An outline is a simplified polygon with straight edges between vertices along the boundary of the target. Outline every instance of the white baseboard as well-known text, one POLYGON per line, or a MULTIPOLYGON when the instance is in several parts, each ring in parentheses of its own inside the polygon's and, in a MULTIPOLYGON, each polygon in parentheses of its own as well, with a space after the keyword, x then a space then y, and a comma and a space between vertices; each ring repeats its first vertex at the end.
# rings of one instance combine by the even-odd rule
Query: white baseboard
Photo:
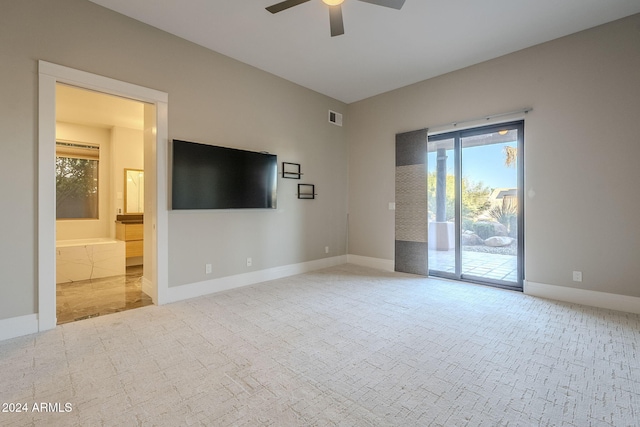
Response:
POLYGON ((31 314, 22 316, 5 319, 0 320, 0 341, 31 334, 38 332, 38 314, 31 314))
POLYGON ((151 281, 145 277, 143 275, 141 282, 141 291, 150 297, 153 298, 153 286, 151 281))
POLYGON ((289 265, 236 275, 213 279, 205 281, 168 288, 167 299, 168 303, 184 300, 223 291, 299 274, 343 264, 347 263, 347 255, 321 259, 302 263, 289 265))
POLYGON ((567 302, 590 306, 632 313, 640 314, 640 297, 636 297, 581 289, 539 283, 528 281, 524 281, 524 293, 528 295, 567 302))
POLYGON ((353 264, 393 272, 395 269, 395 265, 394 260, 382 259, 362 256, 349 254, 347 257, 347 263, 353 264))

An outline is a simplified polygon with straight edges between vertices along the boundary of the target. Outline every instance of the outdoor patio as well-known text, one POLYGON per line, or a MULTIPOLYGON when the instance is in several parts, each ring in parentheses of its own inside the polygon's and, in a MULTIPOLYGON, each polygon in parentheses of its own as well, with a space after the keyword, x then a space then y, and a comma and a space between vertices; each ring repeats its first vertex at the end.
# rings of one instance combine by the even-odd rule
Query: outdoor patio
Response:
MULTIPOLYGON (((464 246, 461 252, 462 260, 462 274, 466 274, 494 280, 498 280, 512 282, 517 282, 517 256, 488 253, 465 250, 464 246)), ((441 251, 429 250, 428 266, 429 270, 435 270, 455 274, 455 249, 445 251, 441 251)))

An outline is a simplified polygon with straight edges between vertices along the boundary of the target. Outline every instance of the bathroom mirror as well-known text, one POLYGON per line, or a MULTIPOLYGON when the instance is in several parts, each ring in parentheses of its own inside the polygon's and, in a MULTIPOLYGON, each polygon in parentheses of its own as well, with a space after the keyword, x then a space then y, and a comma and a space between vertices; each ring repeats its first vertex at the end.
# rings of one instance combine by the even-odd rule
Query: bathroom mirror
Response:
POLYGON ((125 204, 125 214, 138 214, 143 213, 144 208, 144 171, 135 169, 125 169, 125 189, 124 194, 125 204))

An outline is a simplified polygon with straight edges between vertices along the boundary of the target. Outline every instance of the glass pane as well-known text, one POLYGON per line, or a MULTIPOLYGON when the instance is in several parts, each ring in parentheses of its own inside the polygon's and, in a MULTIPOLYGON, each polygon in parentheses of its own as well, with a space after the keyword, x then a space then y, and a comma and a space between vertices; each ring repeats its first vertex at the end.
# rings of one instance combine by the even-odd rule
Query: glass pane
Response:
POLYGON ((487 279, 511 282, 517 282, 518 224, 518 207, 517 130, 513 129, 461 138, 462 179, 461 234, 461 273, 487 279))
POLYGON ((56 218, 60 219, 83 218, 98 218, 98 161, 94 160, 63 157, 56 157, 56 218))
POLYGON ((454 138, 428 142, 427 164, 428 220, 429 270, 451 273, 455 273, 455 171, 454 138))

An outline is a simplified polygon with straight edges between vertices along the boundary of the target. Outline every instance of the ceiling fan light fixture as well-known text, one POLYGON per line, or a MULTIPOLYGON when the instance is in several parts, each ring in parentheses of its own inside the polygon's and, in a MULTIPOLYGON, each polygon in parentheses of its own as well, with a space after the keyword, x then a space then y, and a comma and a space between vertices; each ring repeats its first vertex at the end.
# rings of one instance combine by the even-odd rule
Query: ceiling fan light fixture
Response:
MULTIPOLYGON (((329 8, 331 37, 338 36, 344 34, 344 26, 341 6, 345 0, 322 0, 329 8)), ((265 8, 267 11, 273 14, 281 12, 304 3, 310 2, 312 0, 285 0, 265 8)), ((405 0, 360 0, 360 1, 379 6, 400 10, 405 2, 405 0)))

